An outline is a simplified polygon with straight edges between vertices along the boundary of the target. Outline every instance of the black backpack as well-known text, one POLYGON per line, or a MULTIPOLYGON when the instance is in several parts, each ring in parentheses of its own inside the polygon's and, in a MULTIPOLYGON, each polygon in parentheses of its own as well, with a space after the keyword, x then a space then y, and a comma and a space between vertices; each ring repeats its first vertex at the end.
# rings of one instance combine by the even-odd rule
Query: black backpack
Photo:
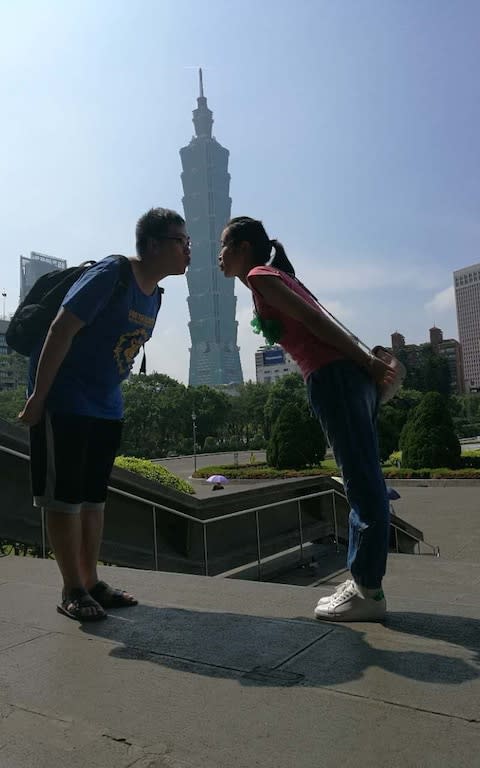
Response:
MULTIPOLYGON (((63 299, 72 285, 96 262, 88 261, 79 266, 68 268, 64 270, 55 270, 40 277, 34 284, 15 312, 9 323, 5 336, 7 345, 20 354, 28 357, 39 343, 46 335, 51 324, 59 311, 63 299)), ((131 268, 129 260, 125 256, 117 255, 115 257, 119 262, 119 278, 110 300, 128 287, 131 276, 131 268)))

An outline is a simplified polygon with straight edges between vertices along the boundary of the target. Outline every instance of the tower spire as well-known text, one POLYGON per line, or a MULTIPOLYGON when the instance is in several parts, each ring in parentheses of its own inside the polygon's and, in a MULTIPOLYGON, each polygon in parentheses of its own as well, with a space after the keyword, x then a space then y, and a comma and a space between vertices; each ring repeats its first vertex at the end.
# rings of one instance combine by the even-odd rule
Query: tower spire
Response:
POLYGON ((195 133, 197 137, 206 138, 212 138, 213 114, 207 105, 207 100, 204 95, 203 72, 202 67, 199 70, 199 77, 200 95, 197 99, 197 109, 193 111, 193 121, 195 128, 195 133))

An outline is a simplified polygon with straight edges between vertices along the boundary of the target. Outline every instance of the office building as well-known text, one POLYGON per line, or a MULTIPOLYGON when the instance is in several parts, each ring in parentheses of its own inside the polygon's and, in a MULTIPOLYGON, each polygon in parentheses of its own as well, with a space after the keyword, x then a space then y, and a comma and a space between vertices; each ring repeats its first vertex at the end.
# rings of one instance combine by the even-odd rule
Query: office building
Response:
POLYGON ((224 278, 218 267, 218 255, 221 232, 231 215, 231 199, 229 195, 230 176, 228 170, 229 153, 212 135, 213 118, 204 95, 202 73, 200 69, 200 94, 197 108, 193 113, 195 134, 188 145, 180 150, 182 166, 183 204, 187 228, 192 240, 192 262, 186 274, 189 292, 188 303, 190 317, 189 328, 191 338, 189 380, 191 386, 205 385, 216 386, 242 383, 243 379, 237 340, 236 299, 234 292, 235 280, 224 278))
POLYGON ((287 352, 286 353, 280 345, 274 345, 270 346, 262 346, 255 352, 256 379, 257 383, 273 383, 291 373, 300 373, 299 367, 287 352))
POLYGON ((67 261, 36 252, 31 252, 29 257, 20 256, 20 303, 24 299, 27 294, 38 278, 45 274, 54 270, 62 270, 67 268, 67 261))
POLYGON ((480 263, 454 271, 454 283, 459 340, 462 347, 465 382, 465 392, 480 391, 480 263))

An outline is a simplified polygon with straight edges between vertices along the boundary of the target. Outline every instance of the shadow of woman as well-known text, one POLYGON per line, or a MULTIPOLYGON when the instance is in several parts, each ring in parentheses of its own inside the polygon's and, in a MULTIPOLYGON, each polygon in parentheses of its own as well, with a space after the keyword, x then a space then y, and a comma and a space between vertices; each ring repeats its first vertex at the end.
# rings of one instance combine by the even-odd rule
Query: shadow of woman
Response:
POLYGON ((141 605, 134 609, 112 612, 106 622, 81 625, 82 632, 112 641, 115 645, 110 652, 111 657, 126 660, 143 660, 190 673, 216 677, 237 678, 241 685, 284 686, 288 685, 335 686, 361 679, 369 668, 382 669, 395 675, 425 683, 457 685, 480 678, 479 653, 480 621, 461 617, 414 613, 390 614, 388 625, 367 628, 365 624, 355 625, 330 624, 306 619, 275 619, 239 614, 200 611, 182 608, 141 605), (417 641, 411 648, 411 636, 443 642, 439 646, 417 641), (463 646, 469 653, 468 658, 461 657, 451 644, 463 646))
POLYGON ((386 624, 387 629, 404 634, 412 635, 463 647, 474 655, 474 660, 480 663, 480 619, 459 616, 436 614, 427 614, 416 612, 388 612, 386 624))

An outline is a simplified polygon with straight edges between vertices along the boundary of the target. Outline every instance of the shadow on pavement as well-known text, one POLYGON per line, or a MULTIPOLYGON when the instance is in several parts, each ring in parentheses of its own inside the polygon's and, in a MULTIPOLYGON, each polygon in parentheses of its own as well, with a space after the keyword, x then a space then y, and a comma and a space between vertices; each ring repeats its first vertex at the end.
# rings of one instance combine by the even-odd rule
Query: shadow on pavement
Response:
POLYGON ((80 628, 84 633, 111 641, 116 644, 109 655, 126 661, 140 659, 187 672, 215 677, 236 677, 242 685, 283 686, 287 685, 334 686, 362 678, 367 670, 373 667, 419 682, 448 685, 457 685, 480 678, 480 621, 472 618, 416 613, 390 613, 385 627, 376 626, 370 639, 384 648, 373 647, 369 642, 365 624, 352 625, 332 624, 306 619, 275 619, 229 613, 208 612, 181 608, 140 605, 134 608, 111 612, 108 620, 99 624, 84 623, 80 628), (439 652, 424 650, 425 639, 442 643, 439 652), (461 647, 473 656, 466 660, 451 646, 461 647))

